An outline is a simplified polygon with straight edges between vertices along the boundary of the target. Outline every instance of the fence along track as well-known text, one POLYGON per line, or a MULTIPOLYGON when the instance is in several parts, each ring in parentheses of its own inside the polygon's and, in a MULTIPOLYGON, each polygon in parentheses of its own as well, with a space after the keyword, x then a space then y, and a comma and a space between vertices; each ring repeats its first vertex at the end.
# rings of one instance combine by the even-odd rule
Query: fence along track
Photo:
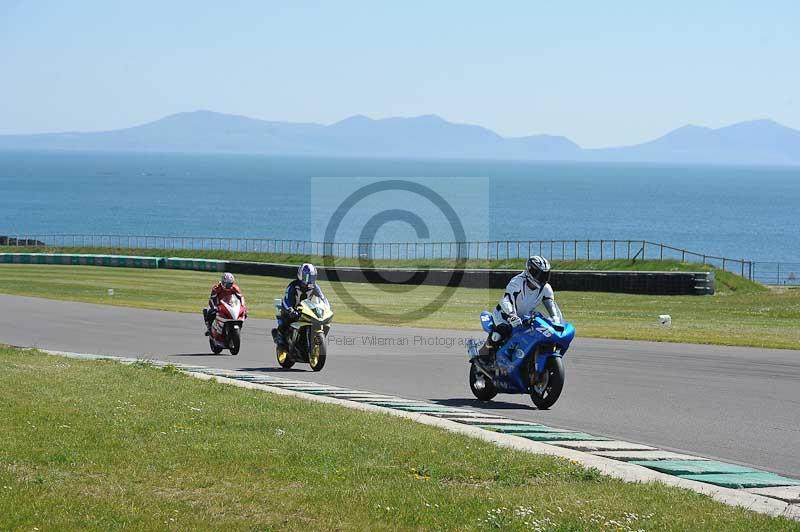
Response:
POLYGON ((22 234, 0 237, 0 245, 22 247, 35 246, 73 248, 113 248, 250 252, 354 258, 410 260, 417 259, 452 259, 493 260, 524 258, 534 254, 544 255, 558 261, 599 260, 672 260, 710 265, 765 284, 780 285, 800 285, 800 263, 759 262, 741 258, 733 258, 711 255, 646 240, 617 239, 555 240, 501 240, 458 242, 326 242, 286 239, 207 237, 193 236, 49 233, 51 234, 22 234))

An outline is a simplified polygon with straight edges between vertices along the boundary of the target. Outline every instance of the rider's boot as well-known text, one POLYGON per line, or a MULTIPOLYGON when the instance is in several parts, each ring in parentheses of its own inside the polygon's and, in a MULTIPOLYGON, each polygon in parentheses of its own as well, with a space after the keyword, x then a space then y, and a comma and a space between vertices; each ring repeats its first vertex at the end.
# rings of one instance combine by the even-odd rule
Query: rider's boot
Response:
POLYGON ((486 369, 493 368, 495 365, 497 351, 504 341, 504 336, 500 331, 494 330, 488 334, 488 336, 482 347, 478 350, 478 363, 486 369))
POLYGON ((205 308, 203 310, 203 314, 204 322, 206 326, 205 336, 210 336, 211 323, 210 323, 208 314, 208 310, 209 309, 205 308))
POLYGON ((276 343, 288 344, 288 340, 289 332, 290 328, 288 323, 284 320, 279 320, 278 326, 272 330, 273 338, 276 343))
POLYGON ((491 340, 487 340, 482 347, 478 350, 478 360, 481 364, 483 366, 487 368, 493 366, 495 362, 495 357, 497 349, 496 345, 491 341, 491 340))

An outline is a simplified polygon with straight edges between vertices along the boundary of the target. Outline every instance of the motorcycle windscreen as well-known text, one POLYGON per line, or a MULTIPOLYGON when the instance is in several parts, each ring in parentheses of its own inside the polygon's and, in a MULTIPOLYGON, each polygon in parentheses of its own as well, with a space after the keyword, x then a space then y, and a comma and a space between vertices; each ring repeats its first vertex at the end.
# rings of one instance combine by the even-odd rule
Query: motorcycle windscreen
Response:
POLYGON ((234 295, 231 295, 221 301, 223 302, 222 309, 224 310, 223 314, 227 314, 226 318, 233 319, 238 319, 239 317, 241 305, 239 298, 234 295))

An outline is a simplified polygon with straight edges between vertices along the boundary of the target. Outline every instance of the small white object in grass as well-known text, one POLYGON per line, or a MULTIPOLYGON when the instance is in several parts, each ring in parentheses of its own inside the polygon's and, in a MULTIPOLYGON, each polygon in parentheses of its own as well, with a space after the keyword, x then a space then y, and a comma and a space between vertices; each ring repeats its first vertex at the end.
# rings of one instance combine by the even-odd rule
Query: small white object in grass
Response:
POLYGON ((108 288, 107 292, 109 297, 113 297, 114 295, 114 289, 112 288, 108 288))
POLYGON ((670 327, 672 324, 672 320, 670 315, 666 314, 663 314, 658 316, 659 321, 660 325, 667 327, 670 327))

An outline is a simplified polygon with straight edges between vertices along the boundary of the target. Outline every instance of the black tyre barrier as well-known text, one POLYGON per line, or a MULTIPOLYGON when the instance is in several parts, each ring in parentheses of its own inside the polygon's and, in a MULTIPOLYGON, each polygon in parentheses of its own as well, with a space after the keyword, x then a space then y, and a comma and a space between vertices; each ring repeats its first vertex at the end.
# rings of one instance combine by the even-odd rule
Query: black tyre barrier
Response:
MULTIPOLYGON (((606 292, 657 295, 712 295, 715 291, 715 272, 610 271, 552 271, 551 284, 555 290, 606 292)), ((319 267, 320 279, 327 280, 331 269, 335 271, 335 277, 344 282, 412 285, 453 286, 499 289, 504 288, 518 270, 494 270, 472 269, 463 270, 463 276, 455 276, 453 270, 443 269, 378 268, 364 269, 351 267, 319 267)), ((287 277, 294 277, 297 266, 289 265, 234 261, 227 261, 225 270, 235 273, 287 277)))
MULTIPOLYGON (((655 295, 710 295, 715 293, 715 272, 651 271, 578 271, 562 270, 552 272, 551 283, 556 291, 570 291, 610 292, 655 295)), ((297 265, 205 259, 119 256, 115 255, 91 255, 0 253, 0 263, 86 265, 144 268, 158 268, 218 272, 229 271, 233 273, 291 278, 296 274, 297 265)), ((345 282, 410 285, 453 286, 476 288, 503 289, 518 270, 464 269, 459 276, 451 269, 319 267, 320 279, 327 280, 332 272, 338 280, 345 282)))

